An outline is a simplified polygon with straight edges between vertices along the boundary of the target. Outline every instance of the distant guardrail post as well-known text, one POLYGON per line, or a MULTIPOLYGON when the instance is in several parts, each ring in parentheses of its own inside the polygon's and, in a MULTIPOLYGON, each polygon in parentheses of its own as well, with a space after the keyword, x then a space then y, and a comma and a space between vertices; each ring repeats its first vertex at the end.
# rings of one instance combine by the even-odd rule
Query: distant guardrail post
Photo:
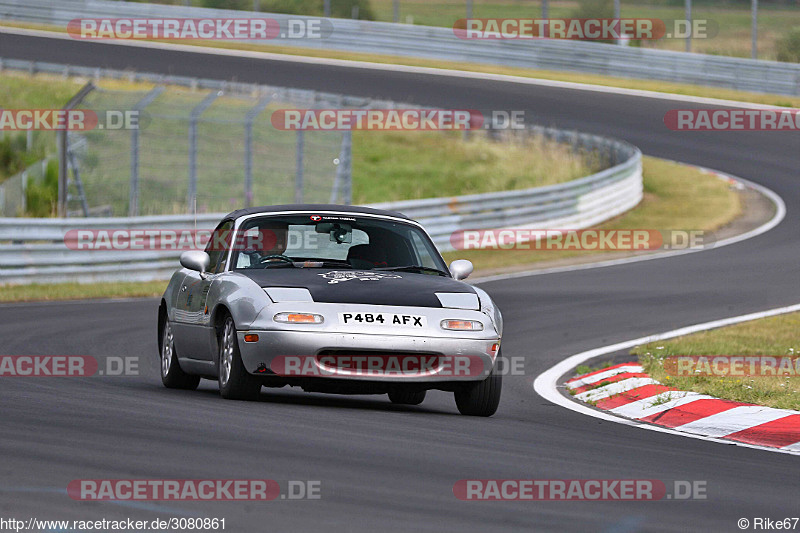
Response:
POLYGON ((304 135, 304 130, 298 128, 296 139, 296 165, 294 201, 299 204, 303 202, 304 172, 304 146, 305 142, 304 135))
MULTIPOLYGON (((80 170, 76 160, 74 152, 67 150, 67 159, 69 166, 72 170, 73 175, 75 179, 74 179, 78 192, 79 201, 81 202, 81 209, 84 217, 89 217, 89 210, 88 205, 80 176, 80 170)), ((23 191, 26 186, 27 175, 24 175, 23 184, 23 191)), ((25 205, 24 201, 22 205, 25 205)))
MULTIPOLYGON (((129 194, 129 203, 128 216, 137 216, 139 213, 138 199, 139 195, 139 130, 137 126, 131 130, 131 162, 129 194)), ((134 106, 133 111, 140 112, 153 102, 166 88, 160 86, 153 89, 141 100, 134 106)))
POLYGON ((189 180, 187 198, 188 212, 193 214, 196 210, 197 184, 197 124, 199 119, 202 114, 217 98, 223 94, 223 91, 214 91, 209 94, 191 111, 189 129, 189 180))
POLYGON ((351 193, 352 189, 352 175, 351 170, 352 148, 352 130, 345 130, 342 134, 342 139, 339 157, 337 163, 336 173, 329 203, 336 203, 341 197, 341 202, 346 205, 350 205, 352 201, 351 193))
POLYGON ((57 209, 57 213, 58 217, 64 217, 66 213, 67 183, 68 176, 67 155, 67 138, 66 131, 59 131, 57 134, 57 155, 59 163, 58 176, 57 209))
POLYGON ((342 157, 340 160, 340 165, 342 169, 344 189, 343 194, 343 203, 346 205, 352 205, 352 130, 348 130, 343 133, 342 157))
POLYGON ((758 48, 757 44, 758 38, 758 0, 751 0, 751 59, 758 60, 758 48))
POLYGON ((28 173, 28 168, 21 174, 21 186, 22 194, 20 200, 21 210, 24 214, 27 210, 27 199, 28 173))
POLYGON ((690 31, 689 31, 685 41, 685 48, 686 52, 691 52, 692 38, 691 34, 692 20, 692 0, 685 0, 685 20, 689 22, 690 27, 690 31))

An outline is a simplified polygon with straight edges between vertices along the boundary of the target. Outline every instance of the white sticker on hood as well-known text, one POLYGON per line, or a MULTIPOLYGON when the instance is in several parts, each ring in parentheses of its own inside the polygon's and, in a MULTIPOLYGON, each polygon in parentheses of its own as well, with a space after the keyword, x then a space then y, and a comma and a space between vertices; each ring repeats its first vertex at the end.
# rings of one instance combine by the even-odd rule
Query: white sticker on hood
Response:
POLYGON ((336 284, 356 279, 363 281, 378 281, 384 279, 395 279, 402 278, 402 276, 396 274, 381 272, 359 271, 333 271, 322 274, 317 274, 328 280, 328 284, 336 284))

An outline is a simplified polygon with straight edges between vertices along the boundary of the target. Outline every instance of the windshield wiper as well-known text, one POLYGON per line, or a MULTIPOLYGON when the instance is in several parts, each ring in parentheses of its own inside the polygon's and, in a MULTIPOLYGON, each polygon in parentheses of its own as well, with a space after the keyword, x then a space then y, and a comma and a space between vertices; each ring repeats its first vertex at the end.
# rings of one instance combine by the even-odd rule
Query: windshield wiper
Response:
POLYGON ((298 268, 320 268, 343 267, 350 269, 354 268, 351 264, 345 261, 322 259, 299 259, 294 262, 294 266, 298 268))
POLYGON ((314 263, 321 263, 322 267, 345 267, 351 269, 355 268, 351 264, 345 261, 333 260, 309 260, 309 262, 314 263))
POLYGON ((404 266, 388 267, 383 267, 374 269, 374 270, 385 271, 400 271, 407 272, 430 273, 435 273, 442 276, 446 277, 450 277, 450 274, 446 272, 439 269, 429 267, 414 265, 408 265, 404 266))

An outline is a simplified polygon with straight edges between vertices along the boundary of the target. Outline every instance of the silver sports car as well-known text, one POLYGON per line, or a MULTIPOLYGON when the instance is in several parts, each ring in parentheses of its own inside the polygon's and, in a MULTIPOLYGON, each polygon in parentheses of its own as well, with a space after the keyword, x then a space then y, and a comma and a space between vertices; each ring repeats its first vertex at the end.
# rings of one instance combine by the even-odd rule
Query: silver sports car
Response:
POLYGON ((213 232, 205 250, 184 252, 180 260, 182 268, 173 275, 162 298, 158 315, 158 337, 163 385, 171 388, 196 389, 201 378, 218 380, 221 396, 233 399, 254 399, 263 387, 299 386, 306 391, 348 394, 387 394, 393 403, 415 405, 421 403, 430 389, 453 392, 460 413, 488 417, 496 412, 501 392, 500 349, 503 317, 486 292, 461 281, 473 271, 470 261, 456 260, 448 267, 421 225, 399 213, 367 208, 332 205, 284 205, 236 210, 225 217, 213 232))

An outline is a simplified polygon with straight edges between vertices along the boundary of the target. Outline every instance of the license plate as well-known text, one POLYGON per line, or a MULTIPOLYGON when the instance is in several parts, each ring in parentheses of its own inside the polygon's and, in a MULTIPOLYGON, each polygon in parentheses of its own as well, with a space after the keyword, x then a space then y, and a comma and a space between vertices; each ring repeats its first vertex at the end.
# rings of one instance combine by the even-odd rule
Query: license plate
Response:
POLYGON ((387 313, 339 313, 339 320, 341 324, 350 325, 363 325, 382 326, 415 328, 422 329, 427 326, 426 317, 418 315, 399 314, 387 313))

